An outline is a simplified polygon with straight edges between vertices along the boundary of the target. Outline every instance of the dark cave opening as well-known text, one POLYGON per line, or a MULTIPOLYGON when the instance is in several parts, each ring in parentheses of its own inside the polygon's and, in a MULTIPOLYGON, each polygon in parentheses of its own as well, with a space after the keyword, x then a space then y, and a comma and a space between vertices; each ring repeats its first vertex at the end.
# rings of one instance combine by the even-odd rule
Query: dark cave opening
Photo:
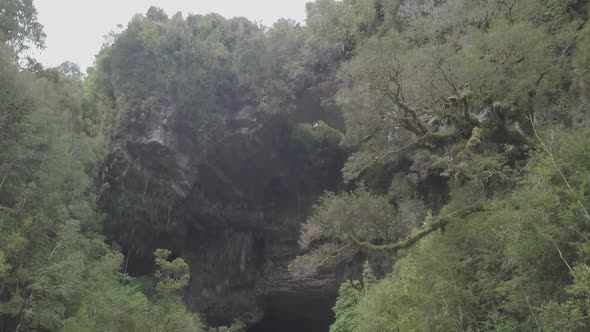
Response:
POLYGON ((329 330, 330 322, 322 321, 307 321, 293 320, 289 319, 285 320, 284 317, 265 317, 261 322, 247 329, 247 332, 328 332, 329 330))
POLYGON ((259 322, 249 327, 246 332, 327 332, 334 319, 332 308, 335 302, 335 297, 324 294, 318 294, 315 296, 303 296, 292 294, 275 294, 265 299, 265 313, 263 319, 259 322))

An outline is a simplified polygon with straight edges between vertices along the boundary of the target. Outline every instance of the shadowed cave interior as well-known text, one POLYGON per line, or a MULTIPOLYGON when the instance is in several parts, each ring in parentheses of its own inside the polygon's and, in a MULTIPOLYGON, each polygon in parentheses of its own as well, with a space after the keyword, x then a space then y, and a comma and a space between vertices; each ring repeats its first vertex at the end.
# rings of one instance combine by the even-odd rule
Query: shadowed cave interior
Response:
POLYGON ((248 328, 247 332, 327 332, 334 318, 333 313, 331 309, 335 302, 335 298, 326 296, 308 297, 303 298, 286 294, 279 294, 265 299, 265 314, 262 320, 258 323, 248 328))

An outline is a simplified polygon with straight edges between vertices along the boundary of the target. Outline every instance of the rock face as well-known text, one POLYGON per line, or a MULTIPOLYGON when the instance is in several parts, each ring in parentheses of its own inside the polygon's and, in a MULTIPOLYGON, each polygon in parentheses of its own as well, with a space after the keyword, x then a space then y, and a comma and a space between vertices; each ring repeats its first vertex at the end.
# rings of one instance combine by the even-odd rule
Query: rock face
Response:
MULTIPOLYGON (((109 186, 102 198, 102 203, 108 213, 107 232, 127 252, 129 273, 139 275, 152 272, 151 253, 158 247, 168 248, 185 259, 191 268, 191 280, 185 297, 189 307, 204 314, 211 325, 224 325, 238 318, 252 325, 252 331, 290 330, 325 331, 331 319, 331 309, 340 281, 358 272, 347 265, 306 277, 294 277, 288 270, 288 264, 298 252, 297 242, 300 225, 309 213, 314 200, 325 190, 333 190, 341 185, 340 170, 347 155, 339 148, 319 140, 306 145, 300 143, 291 136, 293 118, 263 114, 251 105, 227 113, 223 132, 216 141, 205 146, 197 141, 185 126, 182 116, 170 105, 131 120, 111 139, 109 158, 103 175, 109 186), (313 154, 321 160, 311 160, 309 149, 316 149, 313 154)), ((310 90, 299 104, 307 109, 298 114, 316 114, 322 119, 333 118, 333 103, 324 109, 317 94, 321 89, 310 90)))

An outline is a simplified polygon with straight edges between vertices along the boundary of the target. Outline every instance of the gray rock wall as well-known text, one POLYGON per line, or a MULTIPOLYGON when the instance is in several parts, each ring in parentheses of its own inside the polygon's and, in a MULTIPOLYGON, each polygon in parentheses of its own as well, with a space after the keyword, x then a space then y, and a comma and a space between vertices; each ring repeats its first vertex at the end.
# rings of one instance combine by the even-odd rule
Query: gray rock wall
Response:
MULTIPOLYGON (((227 114, 224 132, 211 144, 204 146, 194 139, 173 106, 163 108, 145 111, 150 115, 131 119, 112 139, 104 177, 110 188, 102 196, 102 203, 108 213, 107 234, 127 252, 129 273, 139 275, 152 272, 151 253, 158 247, 168 248, 186 260, 191 269, 191 279, 185 298, 190 308, 203 313, 211 324, 226 324, 238 318, 252 324, 271 316, 276 319, 282 315, 327 324, 331 318, 331 309, 340 281, 355 271, 323 271, 311 276, 297 277, 288 272, 288 264, 298 252, 297 241, 300 225, 306 218, 315 199, 325 190, 334 190, 341 185, 340 173, 346 154, 337 147, 329 147, 321 170, 309 169, 299 157, 294 158, 297 147, 290 139, 289 133, 293 118, 263 114, 250 105, 227 114)), ((316 91, 335 91, 325 88, 308 90, 299 104, 306 109, 298 111, 307 122, 317 113, 317 119, 337 118, 333 103, 324 103, 316 91)))

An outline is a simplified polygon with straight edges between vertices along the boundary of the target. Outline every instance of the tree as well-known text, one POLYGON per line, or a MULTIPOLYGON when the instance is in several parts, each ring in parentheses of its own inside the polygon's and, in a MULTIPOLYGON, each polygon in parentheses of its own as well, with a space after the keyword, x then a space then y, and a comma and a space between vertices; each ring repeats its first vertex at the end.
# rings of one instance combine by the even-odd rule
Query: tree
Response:
POLYGON ((66 61, 59 65, 57 68, 62 74, 74 80, 83 80, 84 76, 80 69, 79 65, 76 64, 69 61, 66 61))
POLYGON ((46 35, 43 31, 43 26, 37 21, 37 12, 32 0, 4 0, 0 5, 0 42, 6 43, 10 46, 18 53, 25 51, 33 46, 43 49, 46 35))
POLYGON ((363 295, 371 289, 376 281, 375 273, 368 261, 365 261, 363 268, 363 277, 361 281, 356 280, 344 282, 340 287, 337 299, 333 309, 335 313, 335 321, 330 327, 330 332, 352 332, 357 330, 358 326, 358 321, 357 306, 363 295))
POLYGON ((4 253, 0 251, 0 277, 4 276, 8 271, 9 271, 10 267, 6 262, 4 253))
MULTIPOLYGON (((293 272, 310 273, 345 260, 359 250, 369 255, 383 254, 395 262, 392 275, 384 278, 345 311, 352 330, 357 331, 438 330, 484 330, 585 329, 586 304, 572 299, 574 291, 584 299, 584 273, 588 204, 584 150, 586 130, 564 134, 581 115, 580 105, 588 94, 578 89, 587 82, 583 50, 587 42, 578 31, 585 31, 586 4, 523 0, 510 3, 502 1, 423 1, 394 4, 390 31, 373 34, 356 44, 351 59, 342 65, 338 76, 342 83, 337 96, 348 126, 342 144, 353 152, 342 171, 353 192, 325 195, 302 228, 300 242, 304 251, 292 264, 293 272), (401 215, 399 176, 410 180, 415 192, 410 207, 421 201, 433 211, 409 217, 401 215), (443 196, 439 204, 432 204, 426 191, 434 189, 443 196), (572 275, 579 281, 571 288, 572 275), (386 241, 385 233, 396 234, 386 241), (568 315, 577 319, 566 323, 568 315), (546 127, 555 128, 545 135, 546 127)), ((350 291, 343 289, 340 297, 346 298, 350 291)))
MULTIPOLYGON (((527 139, 516 129, 517 123, 526 123, 526 116, 531 113, 562 112, 547 106, 547 95, 559 96, 562 92, 559 79, 567 60, 552 51, 555 40, 550 34, 528 22, 508 22, 500 18, 478 29, 467 30, 458 36, 453 30, 454 26, 444 27, 452 31, 437 37, 438 29, 430 32, 430 24, 435 24, 446 14, 445 5, 429 17, 415 21, 413 29, 402 33, 392 31, 383 37, 370 39, 356 57, 342 67, 340 77, 345 83, 339 93, 339 100, 344 110, 348 128, 345 143, 357 149, 345 171, 348 178, 354 179, 370 166, 405 157, 413 158, 412 153, 423 149, 442 158, 432 158, 423 168, 430 169, 451 167, 449 159, 456 160, 462 146, 471 138, 474 128, 479 128, 489 143, 520 145, 527 139), (471 47, 461 47, 460 40, 476 40, 471 47)), ((477 15, 481 9, 476 7, 467 13, 477 15)))
POLYGON ((155 275, 156 283, 156 290, 160 296, 164 296, 174 295, 187 286, 190 278, 189 269, 188 265, 180 257, 170 262, 168 258, 171 254, 170 250, 162 249, 158 249, 154 254, 157 267, 155 275))
MULTIPOLYGON (((461 330, 504 330, 555 329, 582 330, 586 328, 586 262, 588 218, 585 211, 590 201, 587 191, 570 188, 586 188, 590 177, 587 163, 588 130, 583 130, 554 136, 551 151, 542 149, 532 157, 520 184, 511 194, 490 199, 484 203, 485 209, 476 211, 448 224, 443 233, 434 233, 409 247, 408 254, 397 258, 392 274, 377 282, 369 291, 364 293, 350 312, 355 313, 349 318, 358 324, 355 331, 379 330, 388 331, 415 329, 425 330, 440 329, 456 331, 461 330)), ((462 192, 468 188, 453 187, 450 206, 464 206, 462 192)))
POLYGON ((386 247, 395 244, 400 240, 409 235, 411 230, 418 226, 424 218, 425 208, 418 202, 410 200, 406 202, 398 202, 398 208, 391 204, 387 197, 372 194, 364 188, 359 188, 353 192, 339 194, 327 193, 319 199, 312 215, 302 227, 299 243, 300 248, 309 252, 294 260, 290 267, 293 272, 305 274, 313 273, 323 265, 349 259, 357 249, 373 249, 371 245, 386 247))
MULTIPOLYGON (((201 325, 198 316, 188 312, 182 303, 178 302, 165 306, 151 301, 131 279, 120 273, 123 257, 105 244, 104 237, 98 234, 103 217, 97 208, 96 199, 100 189, 95 186, 95 174, 105 155, 105 142, 94 126, 101 121, 99 114, 83 92, 84 84, 79 68, 75 64, 65 63, 57 68, 45 68, 38 64, 22 69, 15 63, 12 52, 3 44, 0 48, 0 238, 0 326, 0 330, 21 331, 27 330, 66 331, 139 331, 154 330, 151 326, 161 326, 160 331, 200 331, 201 325), (164 313, 169 313, 176 319, 166 321, 161 319, 164 313), (159 322, 150 319, 158 316, 159 322)), ((25 50, 31 38, 42 34, 25 35, 36 30, 36 13, 30 2, 2 2, 0 9, 0 28, 13 32, 13 27, 20 24, 16 37, 9 34, 7 44, 25 50), (26 15, 17 18, 8 15, 26 15)))
POLYGON ((197 315, 188 311, 182 302, 179 294, 188 284, 190 277, 189 267, 182 258, 177 258, 172 261, 167 260, 172 253, 165 249, 157 249, 154 254, 157 268, 154 276, 156 293, 158 298, 153 311, 155 323, 153 329, 155 331, 193 331, 197 332, 202 331, 202 323, 197 315))

